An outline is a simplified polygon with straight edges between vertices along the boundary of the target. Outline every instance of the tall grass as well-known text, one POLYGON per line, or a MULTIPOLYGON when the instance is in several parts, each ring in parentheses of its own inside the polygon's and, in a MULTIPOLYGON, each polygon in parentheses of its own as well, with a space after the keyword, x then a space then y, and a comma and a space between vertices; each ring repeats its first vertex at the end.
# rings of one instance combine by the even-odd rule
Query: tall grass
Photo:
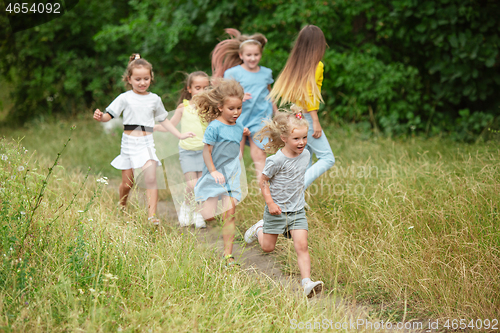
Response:
POLYGON ((211 331, 225 332, 246 331, 291 331, 290 320, 319 322, 328 321, 346 321, 347 312, 341 307, 330 304, 318 307, 296 292, 252 271, 224 269, 220 255, 215 247, 189 231, 168 227, 152 230, 146 223, 145 209, 130 209, 127 215, 115 207, 115 195, 105 190, 108 180, 87 175, 78 171, 70 171, 70 166, 54 165, 49 168, 37 162, 23 144, 4 138, 0 142, 0 240, 1 244, 0 289, 0 330, 7 332, 67 331, 182 332, 211 331))
MULTIPOLYGON (((417 138, 399 142, 388 139, 360 140, 339 129, 332 137, 331 144, 337 160, 333 169, 319 179, 309 188, 306 199, 312 209, 308 214, 310 229, 309 238, 314 275, 326 281, 329 288, 339 284, 358 301, 379 305, 382 310, 399 318, 498 318, 500 311, 500 196, 500 148, 498 141, 471 145, 458 144, 437 139, 425 140, 417 138)), ((297 271, 294 258, 283 255, 292 271, 297 271)), ((249 215, 242 212, 240 219, 250 219, 249 215)), ((258 209, 258 202, 251 209, 258 209)))
MULTIPOLYGON (((308 213, 310 246, 313 278, 323 280, 330 291, 343 294, 348 300, 374 305, 386 320, 409 320, 417 318, 497 318, 500 311, 500 203, 500 149, 497 141, 467 145, 439 139, 411 138, 399 141, 386 138, 364 139, 351 129, 331 128, 327 133, 337 160, 334 168, 318 179, 305 195, 311 209, 308 213)), ((103 170, 119 151, 119 137, 102 135, 98 125, 84 120, 74 132, 72 141, 54 172, 24 247, 31 257, 21 260, 3 244, 4 263, 2 277, 5 287, 0 295, 2 325, 18 330, 36 327, 38 319, 46 330, 113 330, 117 329, 191 331, 198 329, 225 331, 240 330, 285 331, 290 329, 288 319, 340 318, 339 309, 331 306, 321 310, 284 290, 244 272, 227 272, 220 269, 219 254, 191 234, 174 228, 155 233, 144 225, 145 210, 133 208, 130 216, 124 216, 113 208, 117 193, 102 190, 91 174, 86 185, 82 185, 87 165, 93 165, 95 170, 103 170), (68 206, 73 195, 80 190, 71 207, 49 227, 51 219, 68 206), (102 149, 103 157, 93 156, 102 149)), ((13 152, 13 156, 29 156, 32 150, 54 157, 65 140, 63 132, 73 123, 44 124, 46 131, 57 134, 37 139, 37 129, 12 130, 6 134, 25 137, 21 144, 29 149, 29 154, 13 152)), ((11 234, 23 220, 23 202, 39 192, 24 195, 21 186, 8 203, 2 196, 2 222, 4 243, 17 238, 11 234)), ((264 203, 255 185, 250 185, 249 194, 237 208, 237 224, 240 233, 261 218, 264 203)), ((278 250, 285 272, 298 274, 293 246, 289 241, 279 237, 278 250)), ((33 177, 46 177, 41 166, 32 166, 33 177)), ((254 176, 252 166, 247 162, 247 173, 251 184, 254 176)), ((119 175, 105 172, 111 178, 119 175)))

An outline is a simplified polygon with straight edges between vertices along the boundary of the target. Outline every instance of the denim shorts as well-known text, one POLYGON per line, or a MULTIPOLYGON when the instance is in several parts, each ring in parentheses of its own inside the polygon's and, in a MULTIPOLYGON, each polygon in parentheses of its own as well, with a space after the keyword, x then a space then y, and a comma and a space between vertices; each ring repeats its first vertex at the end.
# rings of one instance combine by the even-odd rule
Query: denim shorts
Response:
POLYGON ((179 147, 179 158, 181 166, 182 171, 184 174, 188 172, 202 172, 204 164, 203 155, 202 157, 203 150, 191 151, 193 150, 186 150, 179 147))
POLYGON ((263 232, 269 234, 284 234, 286 238, 290 238, 285 235, 289 234, 289 230, 308 230, 308 225, 306 215, 304 209, 294 212, 283 212, 279 215, 274 215, 270 214, 266 204, 263 217, 264 223, 263 228, 263 232))

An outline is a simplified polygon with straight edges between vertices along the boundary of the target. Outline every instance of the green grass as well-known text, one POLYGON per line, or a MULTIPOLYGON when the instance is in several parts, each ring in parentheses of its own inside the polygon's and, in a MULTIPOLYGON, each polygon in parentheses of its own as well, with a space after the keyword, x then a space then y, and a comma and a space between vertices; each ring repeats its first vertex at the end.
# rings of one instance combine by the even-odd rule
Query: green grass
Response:
MULTIPOLYGON (((145 225, 146 211, 135 205, 130 208, 131 216, 121 215, 114 207, 118 195, 96 181, 100 173, 114 179, 120 176, 108 164, 119 152, 120 135, 104 135, 98 124, 87 120, 70 120, 1 131, 7 137, 25 137, 18 147, 3 139, 0 153, 9 157, 6 161, 0 160, 2 263, 0 289, 0 327, 5 331, 115 331, 119 329, 126 331, 291 331, 290 318, 304 321, 345 320, 342 307, 315 305, 266 280, 244 271, 228 272, 220 267, 219 253, 189 233, 175 228, 154 232, 145 225), (71 140, 51 174, 40 204, 30 218, 48 170, 67 138, 73 124, 77 125, 71 140), (92 169, 86 182, 84 177, 89 165, 92 169)), ((349 128, 327 128, 336 160, 335 167, 316 181, 305 197, 312 209, 308 214, 313 277, 324 280, 328 288, 353 302, 371 304, 375 315, 394 322, 420 318, 456 319, 498 318, 500 311, 500 231, 500 150, 498 141, 468 145, 437 139, 412 138, 402 141, 376 137, 366 140, 349 128)), ((248 195, 237 208, 237 225, 241 233, 262 215, 263 201, 255 187, 251 186, 248 195)), ((292 243, 280 238, 277 251, 286 271, 294 274, 298 272, 292 243)), ((253 179, 252 166, 247 162, 249 181, 253 179)), ((163 190, 163 198, 169 198, 168 190, 163 190)))

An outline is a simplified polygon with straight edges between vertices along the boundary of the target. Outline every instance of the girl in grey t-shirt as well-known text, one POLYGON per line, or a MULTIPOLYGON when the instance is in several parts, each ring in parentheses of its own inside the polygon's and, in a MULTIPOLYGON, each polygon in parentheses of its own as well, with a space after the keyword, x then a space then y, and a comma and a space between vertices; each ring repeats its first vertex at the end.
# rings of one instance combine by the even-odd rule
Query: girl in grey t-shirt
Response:
POLYGON ((290 233, 296 250, 299 269, 301 273, 304 294, 309 297, 322 290, 323 286, 323 281, 311 281, 310 276, 310 259, 307 240, 308 232, 308 226, 304 209, 305 173, 309 162, 310 154, 305 148, 307 143, 308 123, 303 117, 301 113, 289 112, 279 112, 273 120, 269 121, 257 135, 261 138, 268 138, 269 142, 265 146, 266 152, 275 153, 275 155, 268 157, 260 181, 260 187, 266 203, 263 219, 258 222, 245 232, 245 241, 249 244, 257 240, 264 252, 273 252, 279 234, 290 233))

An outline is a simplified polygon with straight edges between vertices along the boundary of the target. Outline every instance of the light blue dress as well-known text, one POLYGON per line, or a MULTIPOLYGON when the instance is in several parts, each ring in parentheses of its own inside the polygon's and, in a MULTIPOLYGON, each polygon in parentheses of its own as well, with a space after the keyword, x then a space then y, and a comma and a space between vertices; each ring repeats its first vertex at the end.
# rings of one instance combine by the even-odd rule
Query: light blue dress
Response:
POLYGON ((272 103, 266 99, 269 93, 268 86, 274 82, 271 69, 261 66, 259 72, 250 72, 245 70, 240 64, 225 71, 224 78, 229 79, 233 79, 239 82, 244 89, 244 93, 250 93, 253 97, 243 103, 242 113, 236 122, 249 129, 251 133, 252 140, 262 149, 267 140, 261 143, 257 140, 253 136, 264 126, 263 120, 272 119, 273 111, 272 103))
POLYGON ((240 182, 241 170, 239 155, 240 151, 240 142, 243 136, 243 127, 241 124, 227 125, 217 120, 213 120, 208 126, 204 135, 203 142, 212 146, 212 157, 216 170, 224 176, 225 180, 225 184, 218 184, 208 170, 206 165, 203 166, 202 175, 198 181, 194 189, 196 201, 205 201, 209 198, 214 197, 219 197, 223 195, 229 196, 241 201, 241 186, 240 182))

